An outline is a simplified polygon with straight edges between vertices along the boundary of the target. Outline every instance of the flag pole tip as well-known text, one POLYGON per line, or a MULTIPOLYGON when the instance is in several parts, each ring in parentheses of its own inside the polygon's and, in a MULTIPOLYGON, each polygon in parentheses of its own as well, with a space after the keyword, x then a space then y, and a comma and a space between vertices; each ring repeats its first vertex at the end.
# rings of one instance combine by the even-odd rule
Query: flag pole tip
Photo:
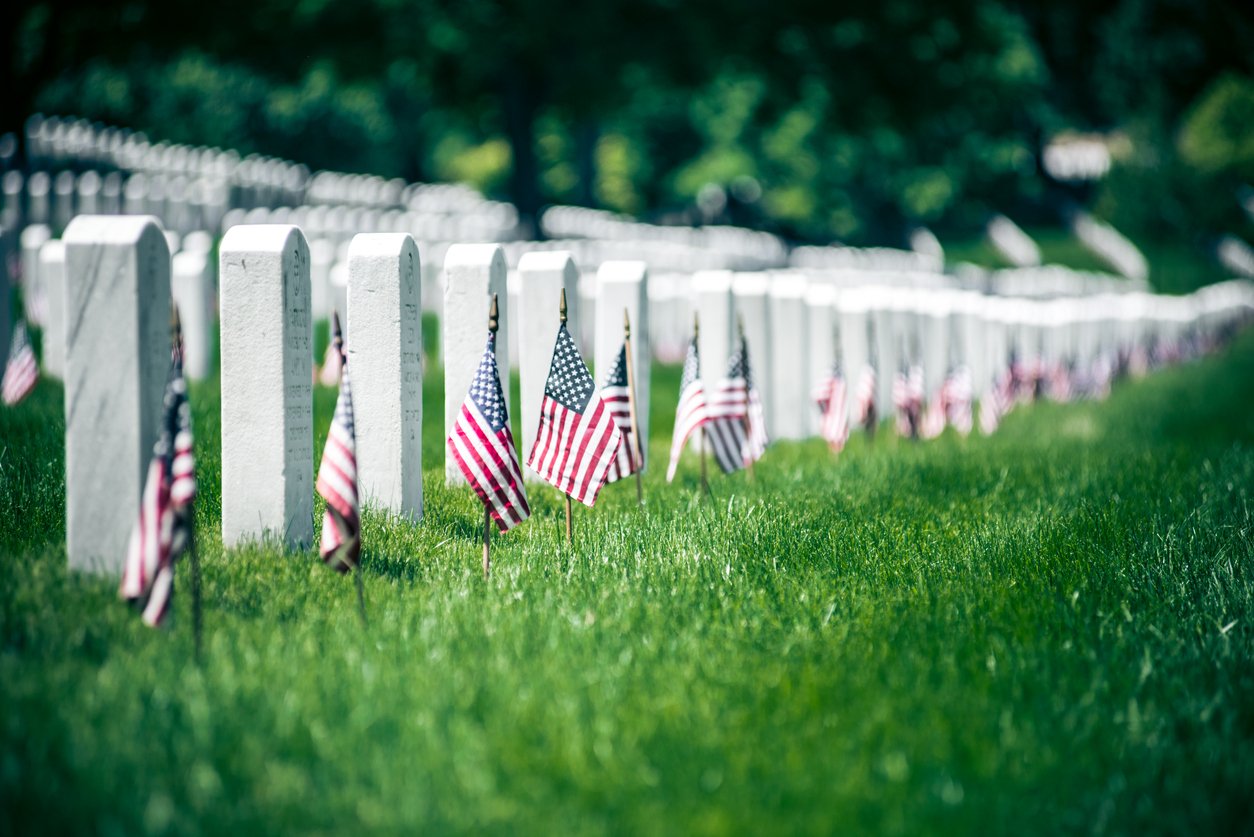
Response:
POLYGON ((564 325, 568 322, 568 308, 566 292, 565 288, 563 287, 560 292, 559 309, 560 322, 564 325))
POLYGON ((489 330, 492 334, 496 334, 499 328, 499 312, 498 295, 494 292, 491 299, 489 314, 489 330))

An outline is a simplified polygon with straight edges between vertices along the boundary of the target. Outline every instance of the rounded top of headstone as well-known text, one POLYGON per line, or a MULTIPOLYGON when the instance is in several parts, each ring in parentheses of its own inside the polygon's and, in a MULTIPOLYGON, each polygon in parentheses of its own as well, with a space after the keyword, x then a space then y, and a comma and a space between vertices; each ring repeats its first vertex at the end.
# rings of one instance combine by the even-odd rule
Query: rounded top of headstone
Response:
POLYGON ((359 258, 398 257, 404 255, 409 249, 417 250, 413 238, 407 233, 358 233, 351 240, 348 247, 347 254, 349 259, 359 258))
POLYGON ((770 284, 770 293, 772 297, 784 299, 801 299, 805 294, 808 282, 805 276, 794 274, 776 274, 771 277, 770 284))
POLYGON ((220 245, 220 251, 285 252, 292 248, 307 248, 303 234, 299 228, 293 225, 275 224, 237 224, 226 231, 220 245))
POLYGON ((450 245, 445 254, 444 263, 445 270, 463 268, 499 270, 503 273, 507 270, 506 262, 503 250, 499 244, 472 244, 461 243, 450 245))
POLYGON ((40 247, 39 256, 41 262, 63 262, 65 259, 65 242, 60 239, 49 239, 40 247))
POLYGON ((29 193, 33 194, 37 193, 42 194, 48 192, 51 186, 51 179, 47 172, 38 171, 32 173, 29 177, 27 188, 29 193))
POLYGON ((647 279, 648 267, 646 262, 638 260, 613 260, 603 262, 597 272, 597 278, 599 282, 639 282, 647 279))
POLYGON ((837 297, 837 291, 834 285, 823 283, 811 283, 804 293, 805 302, 809 305, 815 307, 822 307, 833 306, 837 297))
POLYGON ((180 276, 197 276, 202 275, 208 265, 208 251, 192 250, 186 249, 175 254, 172 260, 173 272, 176 278, 180 276))
POLYGON ((730 293, 734 274, 729 270, 701 270, 692 275, 692 289, 698 293, 730 293))
POLYGON ((188 252, 196 252, 207 253, 212 249, 213 241, 212 235, 206 231, 200 230, 187 233, 183 238, 182 245, 182 250, 188 252))
POLYGON ((67 244, 75 243, 94 244, 135 244, 147 237, 154 237, 159 239, 168 256, 168 247, 158 219, 148 216, 79 215, 74 218, 66 228, 63 237, 67 244))
POLYGON ((51 230, 47 225, 41 224, 32 224, 24 227, 20 235, 20 244, 23 249, 36 248, 41 246, 51 238, 51 230))
POLYGON ((518 261, 518 271, 523 272, 556 272, 577 274, 577 269, 572 253, 566 250, 557 250, 547 251, 533 250, 522 254, 518 261))
POLYGON ((732 289, 734 294, 741 296, 766 295, 769 289, 770 283, 767 275, 760 272, 743 272, 733 274, 732 289))

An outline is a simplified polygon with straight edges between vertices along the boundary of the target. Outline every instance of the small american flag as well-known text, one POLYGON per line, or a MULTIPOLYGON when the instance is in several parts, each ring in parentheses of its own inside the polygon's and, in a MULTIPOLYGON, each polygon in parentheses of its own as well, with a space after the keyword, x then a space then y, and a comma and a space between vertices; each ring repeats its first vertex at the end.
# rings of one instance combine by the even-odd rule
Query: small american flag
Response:
POLYGON ((160 435, 154 447, 137 520, 129 542, 123 576, 119 592, 121 597, 141 608, 143 622, 153 628, 161 625, 168 613, 173 592, 174 562, 190 545, 192 534, 192 510, 196 489, 192 426, 180 351, 176 342, 176 349, 163 400, 163 415, 160 435))
POLYGON ((348 365, 343 362, 343 344, 337 318, 332 346, 341 358, 339 388, 335 411, 324 449, 316 483, 316 491, 326 502, 320 545, 320 554, 325 564, 343 573, 355 567, 359 558, 361 541, 360 508, 355 450, 355 426, 348 365))
POLYGON ((593 506, 623 439, 610 409, 602 398, 564 322, 559 328, 542 404, 538 432, 527 464, 546 481, 568 496, 588 506, 593 506))
POLYGON ((821 413, 820 433, 832 451, 837 453, 843 450, 849 433, 847 398, 847 384, 837 362, 825 377, 815 386, 814 396, 821 413))
POLYGON ((746 466, 746 445, 748 437, 748 387, 745 375, 744 352, 742 347, 730 357, 726 375, 720 382, 707 406, 708 421, 705 427, 705 436, 709 441, 715 460, 724 472, 730 474, 746 466))
POLYGON ((856 410, 859 423, 867 433, 873 433, 878 420, 878 416, 875 402, 876 376, 875 368, 872 364, 868 363, 863 366, 856 393, 856 410))
POLYGON ((962 435, 969 435, 973 426, 973 385, 970 369, 964 365, 959 365, 951 371, 942 388, 944 406, 948 422, 962 435))
POLYGON ((744 458, 747 463, 755 462, 763 457, 769 442, 765 420, 765 412, 760 392, 754 382, 747 341, 742 334, 741 343, 745 384, 747 391, 747 411, 748 421, 747 436, 744 448, 744 458))
MULTIPOLYGON (((8 406, 14 406, 24 399, 34 387, 38 379, 38 365, 26 331, 25 322, 19 321, 15 328, 1 387, 3 403, 8 406)), ((0 292, 8 293, 6 289, 0 286, 0 292)))
POLYGON ((626 363, 626 345, 624 344, 617 356, 615 363, 601 391, 601 398, 608 409, 622 437, 622 442, 619 446, 616 455, 607 472, 606 479, 607 484, 634 474, 638 470, 632 434, 626 363))
POLYGON ((495 358, 495 334, 490 332, 482 359, 461 410, 446 441, 449 453, 503 533, 527 519, 530 513, 495 358))
POLYGON ((1048 394, 1052 400, 1065 403, 1074 399, 1075 391, 1073 384, 1073 368, 1071 363, 1067 361, 1059 361, 1051 366, 1048 375, 1048 394))
POLYGON ((667 474, 667 482, 673 481, 682 452, 689 437, 708 422, 709 416, 700 370, 700 365, 696 335, 690 341, 685 359, 681 380, 681 387, 676 413, 670 457, 667 474))
POLYGON ((896 412, 897 430, 900 435, 910 438, 919 438, 924 393, 922 369, 918 365, 909 367, 903 366, 894 379, 893 386, 893 399, 896 412))
POLYGON ((343 366, 343 355, 340 348, 333 339, 328 345, 321 368, 317 373, 317 381, 324 386, 333 387, 338 385, 340 378, 340 373, 343 366))
POLYGON ((1012 365, 996 377, 991 387, 980 399, 980 421, 981 431, 986 435, 990 435, 996 431, 1002 419, 1013 407, 1015 402, 1017 384, 1014 370, 1012 365))

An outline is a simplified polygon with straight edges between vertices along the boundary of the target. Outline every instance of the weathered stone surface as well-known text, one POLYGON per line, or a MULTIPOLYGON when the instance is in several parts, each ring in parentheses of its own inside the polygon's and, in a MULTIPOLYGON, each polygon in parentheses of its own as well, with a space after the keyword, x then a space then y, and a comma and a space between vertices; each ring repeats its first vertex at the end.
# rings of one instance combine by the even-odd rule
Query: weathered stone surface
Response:
POLYGON ((360 492, 366 504, 416 520, 423 518, 422 454, 421 271, 418 249, 410 235, 403 233, 359 234, 353 238, 349 251, 347 354, 352 383, 360 492))
POLYGON ((65 371, 67 549, 72 569, 120 574, 130 533, 140 502, 145 474, 158 435, 163 388, 170 368, 170 255, 156 218, 143 217, 79 216, 66 229, 66 360, 65 371))
POLYGON ((298 227, 284 225, 236 225, 227 232, 220 245, 221 304, 222 504, 223 542, 228 547, 267 536, 276 538, 293 549, 311 545, 313 536, 312 341, 308 244, 298 227))

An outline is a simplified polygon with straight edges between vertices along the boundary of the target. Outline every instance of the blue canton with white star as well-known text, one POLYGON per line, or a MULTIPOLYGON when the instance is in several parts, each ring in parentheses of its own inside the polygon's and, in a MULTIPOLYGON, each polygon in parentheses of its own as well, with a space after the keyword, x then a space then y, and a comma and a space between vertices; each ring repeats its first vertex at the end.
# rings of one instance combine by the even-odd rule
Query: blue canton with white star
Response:
POLYGON ((495 338, 490 336, 475 377, 469 391, 469 396, 489 424, 493 433, 499 432, 508 424, 508 415, 499 377, 494 348, 495 338))
POLYGON ((595 384, 566 326, 562 324, 559 329, 549 374, 546 382, 545 395, 553 399, 569 410, 583 413, 595 391, 595 384))

